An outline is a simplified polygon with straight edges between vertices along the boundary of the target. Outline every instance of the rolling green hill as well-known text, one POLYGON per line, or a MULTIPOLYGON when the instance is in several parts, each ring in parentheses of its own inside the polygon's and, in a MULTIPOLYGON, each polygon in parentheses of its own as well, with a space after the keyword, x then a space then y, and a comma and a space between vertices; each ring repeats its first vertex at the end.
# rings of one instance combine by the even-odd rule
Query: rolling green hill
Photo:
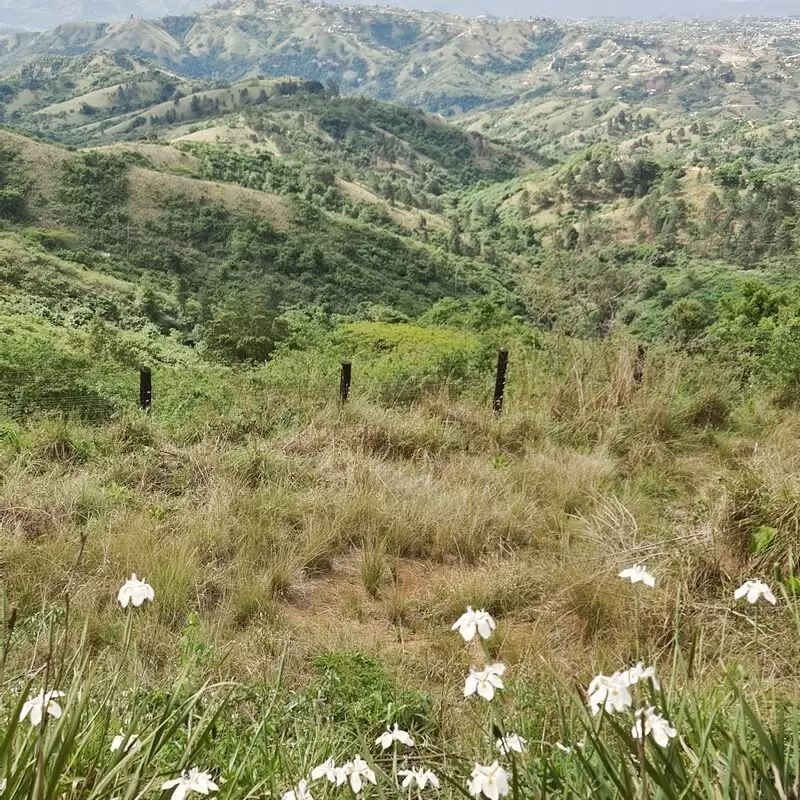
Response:
MULTIPOLYGON (((219 146, 214 139, 176 130, 172 143, 130 143, 77 152, 7 132, 0 133, 4 187, 0 212, 4 222, 3 308, 8 312, 40 314, 66 325, 82 325, 95 316, 128 329, 147 327, 194 342, 226 298, 260 297, 272 307, 318 306, 333 314, 353 313, 373 305, 416 316, 444 296, 510 295, 510 279, 503 268, 453 254, 440 241, 444 224, 436 210, 428 210, 429 221, 412 206, 374 193, 365 182, 368 172, 353 154, 345 161, 351 124, 362 157, 390 135, 386 129, 376 136, 365 120, 372 114, 387 127, 409 125, 405 140, 393 139, 390 150, 378 150, 373 157, 386 159, 386 181, 395 186, 394 170, 402 171, 407 158, 407 178, 397 178, 398 193, 410 194, 410 186, 459 185, 474 177, 467 169, 471 157, 475 176, 493 167, 491 152, 473 153, 470 136, 412 112, 390 112, 375 103, 353 108, 344 100, 339 117, 329 116, 336 99, 324 102, 298 82, 290 105, 281 112, 293 117, 307 103, 306 139, 296 140, 293 150, 274 132, 283 153, 277 155, 257 134, 235 149, 219 146), (337 136, 325 135, 319 124, 337 125, 337 136), (452 147, 466 148, 455 163, 452 147)), ((441 187, 428 195, 422 187, 416 202, 440 201, 441 187)), ((276 123, 254 117, 248 131, 276 123)))
MULTIPOLYGON (((421 314, 442 298, 492 296, 508 309, 545 329, 594 338, 621 329, 686 345, 713 334, 719 300, 753 278, 772 288, 789 285, 798 248, 795 104, 799 93, 793 65, 796 29, 767 20, 709 23, 653 22, 637 27, 625 23, 473 20, 433 13, 306 4, 232 3, 182 18, 66 26, 39 36, 6 39, 5 63, 28 59, 5 75, 0 90, 7 125, 79 151, 12 136, 6 172, 28 176, 4 198, 12 251, 44 247, 50 267, 71 276, 71 263, 124 282, 128 292, 154 292, 159 302, 137 322, 196 343, 224 299, 252 290, 275 308, 320 307, 327 314, 421 314), (453 117, 382 101, 377 95, 445 110, 453 117), (468 104, 458 100, 467 84, 473 93, 468 104)), ((59 319, 83 289, 79 286, 57 302, 59 319)), ((34 280, 37 309, 56 301, 34 280)), ((99 311, 95 298, 86 296, 83 317, 99 311)))

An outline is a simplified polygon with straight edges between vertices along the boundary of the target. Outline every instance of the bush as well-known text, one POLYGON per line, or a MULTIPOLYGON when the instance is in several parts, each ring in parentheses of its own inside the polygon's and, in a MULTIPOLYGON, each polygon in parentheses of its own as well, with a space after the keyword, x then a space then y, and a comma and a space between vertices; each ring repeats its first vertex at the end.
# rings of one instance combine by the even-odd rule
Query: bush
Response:
POLYGON ((311 696, 321 703, 323 711, 332 724, 346 726, 355 736, 363 736, 366 730, 381 730, 385 724, 397 723, 401 728, 412 731, 431 731, 433 725, 432 700, 426 693, 415 691, 401 691, 397 689, 377 660, 359 652, 331 652, 315 657, 314 666, 318 674, 310 690, 311 696))
POLYGON ((399 324, 363 322, 345 325, 337 333, 335 338, 342 354, 358 358, 380 398, 387 402, 406 402, 418 399, 422 394, 442 390, 456 394, 466 389, 489 365, 488 355, 480 340, 472 334, 452 328, 438 327, 427 328, 411 324, 399 324))
POLYGON ((276 296, 257 293, 240 293, 231 296, 216 308, 212 317, 203 329, 203 342, 208 352, 218 359, 230 363, 263 363, 269 358, 278 343, 286 336, 288 329, 286 323, 281 319, 276 296))

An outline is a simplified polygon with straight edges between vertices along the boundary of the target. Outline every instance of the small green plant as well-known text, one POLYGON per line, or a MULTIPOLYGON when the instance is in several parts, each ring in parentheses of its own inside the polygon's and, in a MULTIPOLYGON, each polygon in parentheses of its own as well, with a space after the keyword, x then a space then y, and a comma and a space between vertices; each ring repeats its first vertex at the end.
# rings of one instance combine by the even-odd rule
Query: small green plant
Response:
POLYGON ((759 556, 767 552, 775 540, 778 533, 778 529, 768 526, 761 525, 751 535, 750 548, 751 554, 759 556))

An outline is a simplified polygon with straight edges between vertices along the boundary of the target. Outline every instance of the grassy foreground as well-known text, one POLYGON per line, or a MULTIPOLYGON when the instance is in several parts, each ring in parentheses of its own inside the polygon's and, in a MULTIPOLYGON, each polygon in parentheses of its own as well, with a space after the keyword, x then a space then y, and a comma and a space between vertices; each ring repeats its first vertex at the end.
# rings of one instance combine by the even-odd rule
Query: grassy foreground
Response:
MULTIPOLYGON (((641 387, 633 378, 634 349, 627 343, 580 344, 555 341, 515 350, 506 413, 498 420, 487 411, 490 371, 454 386, 411 393, 412 375, 397 376, 384 360, 364 368, 350 404, 341 410, 335 402, 335 361, 302 353, 277 358, 265 371, 235 374, 179 364, 154 369, 155 386, 164 388, 149 418, 123 408, 99 421, 85 409, 3 422, 0 434, 3 616, 0 757, 3 798, 172 796, 177 787, 160 788, 192 766, 209 772, 191 785, 226 798, 305 796, 297 783, 329 758, 352 765, 343 787, 322 778, 307 784, 313 798, 347 796, 358 771, 365 796, 417 796, 416 786, 398 787, 397 771, 411 766, 434 770, 443 796, 468 795, 473 768, 500 760, 513 797, 796 797, 800 734, 795 697, 799 653, 794 546, 797 536, 798 416, 734 382, 721 364, 653 350, 641 387), (639 680, 619 712, 591 714, 589 682, 628 669, 641 660, 661 681, 639 680), (498 623, 491 637, 466 643, 451 627, 468 606, 488 611, 498 623), (507 667, 493 699, 462 696, 468 671, 497 663, 507 667), (636 710, 652 707, 676 732, 662 748, 649 729, 644 743, 632 734, 636 710), (133 571, 148 581, 156 596, 139 607, 120 610, 116 591, 133 571), (770 583, 778 602, 734 600, 734 589, 750 578, 770 583), (42 725, 19 719, 26 699, 54 689, 66 694, 45 699, 42 725), (413 748, 396 741, 385 751, 374 741, 395 722, 414 739, 413 748), (646 565, 656 585, 630 584, 617 573, 636 564, 646 565), (525 752, 498 753, 497 738, 513 732, 526 739, 525 752), (109 749, 119 733, 137 735, 138 746, 109 749)), ((102 368, 83 397, 111 397, 128 389, 102 368)), ((500 779, 471 785, 490 798, 504 792, 500 779)))

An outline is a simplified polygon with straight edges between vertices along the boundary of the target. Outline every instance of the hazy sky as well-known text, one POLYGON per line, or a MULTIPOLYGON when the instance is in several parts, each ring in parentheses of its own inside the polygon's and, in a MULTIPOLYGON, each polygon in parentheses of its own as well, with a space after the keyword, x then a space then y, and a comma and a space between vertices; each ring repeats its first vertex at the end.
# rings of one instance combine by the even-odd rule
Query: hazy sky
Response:
POLYGON ((747 15, 782 16, 800 16, 800 0, 665 0, 661 3, 650 0, 408 0, 388 4, 419 8, 431 8, 459 13, 526 16, 571 17, 579 16, 592 17, 606 17, 610 16, 660 18, 687 17, 729 17, 747 15))
MULTIPOLYGON (((800 15, 800 0, 665 0, 658 2, 649 0, 344 0, 348 2, 363 2, 396 5, 420 9, 432 9, 472 15, 489 14, 497 16, 598 17, 674 18, 679 17, 727 17, 749 15, 779 16, 800 15)), ((107 20, 125 17, 130 13, 150 18, 157 18, 169 13, 184 13, 210 4, 212 0, 0 0, 0 24, 43 30, 68 20, 107 20)))

